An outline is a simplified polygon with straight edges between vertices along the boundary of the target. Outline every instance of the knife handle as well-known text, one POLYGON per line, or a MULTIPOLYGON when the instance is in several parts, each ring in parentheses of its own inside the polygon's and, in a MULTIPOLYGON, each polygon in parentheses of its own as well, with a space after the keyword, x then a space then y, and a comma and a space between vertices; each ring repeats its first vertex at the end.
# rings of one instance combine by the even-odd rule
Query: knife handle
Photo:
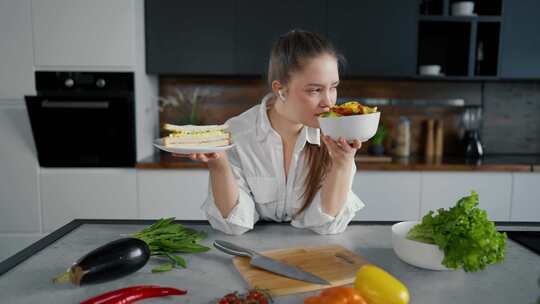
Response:
POLYGON ((246 248, 244 248, 228 242, 220 240, 215 240, 213 244, 215 248, 216 248, 225 253, 232 255, 249 257, 251 258, 257 255, 257 253, 256 252, 246 248))

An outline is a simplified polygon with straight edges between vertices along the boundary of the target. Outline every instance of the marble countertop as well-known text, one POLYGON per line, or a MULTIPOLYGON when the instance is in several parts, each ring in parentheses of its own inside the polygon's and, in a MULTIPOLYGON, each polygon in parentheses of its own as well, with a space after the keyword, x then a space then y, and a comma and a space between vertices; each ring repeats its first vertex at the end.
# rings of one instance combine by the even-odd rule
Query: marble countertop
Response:
MULTIPOLYGON (((137 231, 152 223, 152 221, 134 220, 75 220, 44 238, 20 253, 0 264, 0 286, 2 293, 2 302, 13 304, 24 303, 75 303, 110 290, 137 284, 150 284, 168 285, 188 290, 188 295, 171 299, 154 299, 151 303, 213 303, 221 296, 235 290, 244 292, 247 286, 233 265, 231 256, 214 249, 206 253, 182 255, 188 262, 188 268, 157 274, 151 273, 151 269, 158 263, 154 258, 144 267, 134 274, 111 282, 81 287, 70 285, 53 285, 49 279, 62 272, 85 253, 105 243, 137 231)), ((467 273, 463 271, 431 271, 417 268, 403 262, 394 254, 391 243, 391 225, 386 223, 367 224, 363 223, 351 224, 343 234, 322 236, 307 230, 296 229, 288 224, 270 223, 257 224, 254 230, 240 236, 229 236, 214 230, 205 222, 183 222, 186 226, 206 231, 209 238, 201 242, 208 246, 216 239, 226 240, 259 251, 282 248, 326 244, 340 244, 389 272, 407 285, 411 295, 411 303, 417 304, 474 303, 534 303, 540 295, 538 281, 540 274, 540 256, 508 239, 505 261, 474 273, 467 273)), ((276 303, 303 303, 303 298, 316 292, 274 298, 276 303)))

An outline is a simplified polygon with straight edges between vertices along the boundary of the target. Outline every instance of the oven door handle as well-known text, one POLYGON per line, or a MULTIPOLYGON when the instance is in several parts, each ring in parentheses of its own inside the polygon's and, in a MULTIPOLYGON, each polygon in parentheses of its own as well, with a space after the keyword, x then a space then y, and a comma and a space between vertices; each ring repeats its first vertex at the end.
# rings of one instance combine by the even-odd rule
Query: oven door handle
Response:
POLYGON ((109 108, 109 101, 93 101, 77 102, 73 102, 55 101, 43 100, 40 105, 44 108, 52 108, 85 109, 105 109, 109 108))

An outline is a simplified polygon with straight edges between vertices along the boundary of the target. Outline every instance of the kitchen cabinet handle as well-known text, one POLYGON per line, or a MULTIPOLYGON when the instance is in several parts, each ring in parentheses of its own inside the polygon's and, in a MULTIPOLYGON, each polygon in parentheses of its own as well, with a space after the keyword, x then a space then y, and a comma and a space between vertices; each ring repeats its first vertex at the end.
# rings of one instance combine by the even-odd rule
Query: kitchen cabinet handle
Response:
POLYGON ((74 102, 52 101, 46 100, 42 100, 41 104, 43 108, 51 108, 84 109, 105 109, 109 108, 109 101, 96 101, 74 102))

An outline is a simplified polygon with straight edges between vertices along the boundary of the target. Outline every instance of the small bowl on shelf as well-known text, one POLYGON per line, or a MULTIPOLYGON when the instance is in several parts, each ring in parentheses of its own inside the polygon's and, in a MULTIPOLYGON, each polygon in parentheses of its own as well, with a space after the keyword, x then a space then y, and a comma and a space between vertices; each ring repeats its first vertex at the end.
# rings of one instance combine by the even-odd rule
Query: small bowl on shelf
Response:
POLYGON ((419 71, 420 75, 431 76, 442 76, 445 75, 441 73, 441 66, 439 65, 420 65, 419 67, 419 71))
POLYGON ((461 1, 457 2, 453 2, 451 6, 451 10, 452 16, 477 16, 474 12, 474 8, 475 4, 473 1, 461 1))
POLYGON ((421 222, 416 221, 407 221, 394 224, 392 227, 392 243, 393 249, 397 256, 403 261, 411 265, 421 268, 432 270, 453 270, 443 265, 442 262, 444 258, 444 252, 439 249, 437 245, 420 242, 408 239, 406 234, 415 226, 421 222))

